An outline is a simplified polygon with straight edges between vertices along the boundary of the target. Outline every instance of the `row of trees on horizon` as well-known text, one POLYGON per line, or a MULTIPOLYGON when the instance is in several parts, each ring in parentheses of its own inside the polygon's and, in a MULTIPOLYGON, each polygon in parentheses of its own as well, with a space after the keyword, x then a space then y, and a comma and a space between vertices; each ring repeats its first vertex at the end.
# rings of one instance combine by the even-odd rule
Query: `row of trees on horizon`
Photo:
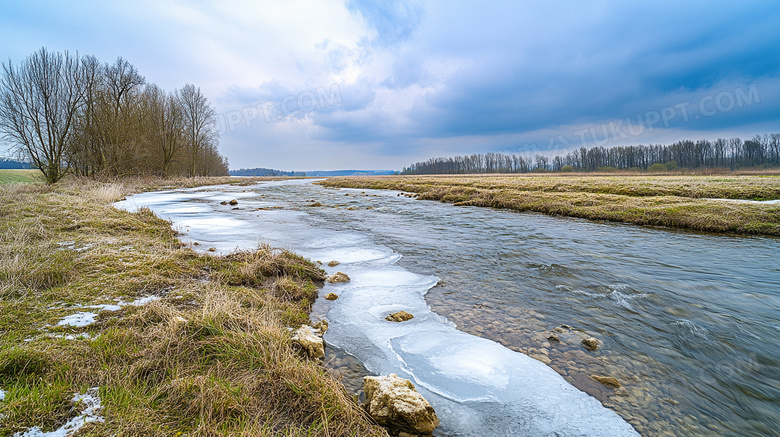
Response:
POLYGON ((537 171, 543 172, 547 171, 562 172, 573 171, 582 172, 623 170, 660 172, 681 169, 691 169, 720 168, 731 169, 780 167, 780 134, 755 135, 752 139, 744 141, 738 138, 694 141, 686 140, 669 145, 647 145, 581 148, 561 156, 549 157, 538 153, 533 157, 516 154, 491 153, 435 158, 413 164, 403 169, 402 174, 413 175, 434 174, 525 173, 537 171))
POLYGON ((216 113, 198 87, 188 84, 178 90, 166 91, 145 79, 130 63, 120 57, 112 64, 100 62, 96 57, 51 52, 43 47, 16 66, 10 61, 3 63, 0 73, 0 134, 21 159, 29 162, 44 173, 47 182, 54 183, 66 175, 95 176, 151 175, 172 176, 220 176, 229 174, 227 159, 219 154, 216 113))

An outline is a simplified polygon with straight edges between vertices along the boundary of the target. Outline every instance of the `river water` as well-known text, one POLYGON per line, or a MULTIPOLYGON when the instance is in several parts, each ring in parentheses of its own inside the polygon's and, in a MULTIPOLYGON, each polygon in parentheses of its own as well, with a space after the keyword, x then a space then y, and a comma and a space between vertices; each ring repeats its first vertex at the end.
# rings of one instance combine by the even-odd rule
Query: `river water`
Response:
POLYGON ((212 246, 221 253, 254 246, 263 240, 327 263, 333 259, 343 263, 327 272, 344 271, 353 279, 348 285, 325 285, 322 295, 332 291, 341 296, 333 302, 318 299, 314 315, 328 318, 332 327, 325 338, 337 369, 347 369, 345 385, 357 388, 362 365, 372 373, 395 373, 413 380, 442 416, 440 435, 631 435, 611 411, 615 411, 643 435, 780 435, 780 244, 777 239, 738 237, 656 229, 414 200, 393 191, 329 189, 304 181, 267 182, 251 187, 214 187, 137 195, 117 205, 129 209, 145 205, 170 220, 203 251, 212 246), (416 315, 412 321, 394 325, 383 321, 384 314, 401 309, 416 315), (614 389, 593 380, 594 375, 616 377, 623 386, 614 389), (598 351, 587 351, 579 342, 588 335, 601 341, 598 351), (240 200, 237 211, 218 202, 233 198, 240 200), (547 340, 555 332, 560 342, 547 340))

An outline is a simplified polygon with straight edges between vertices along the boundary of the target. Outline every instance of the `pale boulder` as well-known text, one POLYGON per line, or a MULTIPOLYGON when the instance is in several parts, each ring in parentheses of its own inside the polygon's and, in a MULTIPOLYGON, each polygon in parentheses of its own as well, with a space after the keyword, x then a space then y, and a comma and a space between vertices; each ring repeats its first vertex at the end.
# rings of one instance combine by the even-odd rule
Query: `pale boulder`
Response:
POLYGON ((315 359, 323 358, 325 354, 324 351, 324 344, 323 339, 316 335, 315 331, 310 327, 306 325, 302 325, 293 335, 292 340, 301 346, 310 358, 315 359))
POLYGON ((394 374, 388 376, 370 377, 364 377, 363 387, 366 397, 366 401, 363 406, 372 418, 395 434, 404 433, 415 435, 430 435, 439 424, 439 420, 433 408, 428 401, 424 399, 411 382, 394 374))

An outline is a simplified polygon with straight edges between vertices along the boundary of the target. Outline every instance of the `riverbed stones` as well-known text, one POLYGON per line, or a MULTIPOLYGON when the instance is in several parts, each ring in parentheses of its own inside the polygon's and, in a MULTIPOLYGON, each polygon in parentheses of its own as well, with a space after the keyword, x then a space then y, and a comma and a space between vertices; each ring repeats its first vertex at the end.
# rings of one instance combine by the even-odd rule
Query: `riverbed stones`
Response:
POLYGON ((332 301, 338 299, 339 296, 334 293, 330 292, 332 293, 328 293, 325 297, 326 300, 332 301))
POLYGON ((587 337, 582 339, 581 343, 583 347, 590 351, 594 351, 598 350, 600 345, 599 340, 593 337, 587 337))
POLYGON ((328 266, 331 267, 335 267, 339 265, 340 263, 339 261, 333 260, 329 262, 328 261, 328 266))
POLYGON ((554 343, 559 343, 560 341, 560 339, 554 332, 547 337, 547 340, 551 343, 556 342, 554 343))
POLYGON ((385 320, 393 322, 404 322, 413 319, 414 317, 413 315, 405 311, 398 311, 400 312, 393 313, 386 316, 385 320))
POLYGON ((327 282, 328 282, 332 284, 349 282, 350 280, 349 276, 342 272, 338 272, 333 275, 332 275, 327 278, 327 282))
POLYGON ((614 377, 610 376, 594 375, 590 375, 592 379, 608 387, 613 388, 619 388, 623 385, 614 377))
POLYGON ((325 357, 324 348, 324 344, 323 339, 316 335, 314 330, 312 327, 305 325, 301 325, 301 327, 296 330, 292 338, 293 342, 298 343, 301 347, 311 359, 319 359, 325 357))
POLYGON ((439 424, 439 420, 432 406, 416 389, 411 381, 398 377, 395 373, 387 376, 365 377, 363 381, 363 387, 366 396, 366 400, 363 406, 370 416, 381 425, 387 427, 393 435, 398 435, 403 432, 412 435, 430 435, 439 424))

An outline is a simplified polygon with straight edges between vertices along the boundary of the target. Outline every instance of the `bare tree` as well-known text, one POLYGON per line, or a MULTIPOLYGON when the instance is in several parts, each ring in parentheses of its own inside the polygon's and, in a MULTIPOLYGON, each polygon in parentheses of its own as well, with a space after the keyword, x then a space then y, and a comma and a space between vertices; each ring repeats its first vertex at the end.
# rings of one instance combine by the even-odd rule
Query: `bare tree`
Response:
POLYGON ((188 175, 194 177, 197 173, 199 161, 210 146, 214 146, 217 138, 216 125, 216 114, 209 104, 207 98, 201 93, 200 89, 190 84, 186 84, 179 93, 184 117, 184 128, 186 145, 189 152, 188 175))
POLYGON ((17 67, 10 61, 2 64, 2 76, 0 76, 0 129, 6 141, 31 160, 43 173, 48 183, 56 182, 68 173, 70 167, 67 159, 69 143, 73 134, 76 115, 84 102, 83 76, 78 55, 71 56, 67 53, 52 53, 43 48, 30 56, 17 67))

